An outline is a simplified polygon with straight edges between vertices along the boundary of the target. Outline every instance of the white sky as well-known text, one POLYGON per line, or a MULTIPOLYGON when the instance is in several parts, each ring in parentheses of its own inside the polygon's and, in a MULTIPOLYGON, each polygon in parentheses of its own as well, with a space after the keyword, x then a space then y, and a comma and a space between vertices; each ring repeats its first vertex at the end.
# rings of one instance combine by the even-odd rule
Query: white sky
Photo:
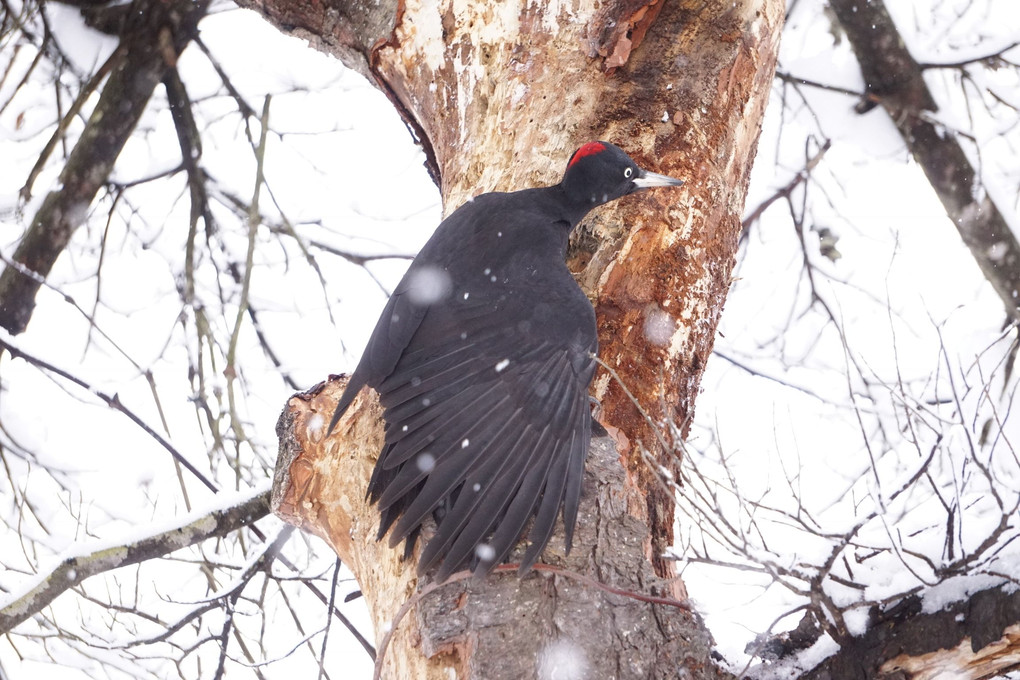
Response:
MULTIPOLYGON (((860 532, 867 545, 889 544, 885 529, 894 522, 908 547, 940 562, 943 542, 931 493, 887 497, 917 469, 917 453, 901 435, 896 384, 918 403, 947 398, 950 374, 962 394, 961 409, 931 406, 931 413, 947 422, 935 477, 961 486, 960 541, 972 549, 996 517, 966 465, 967 441, 995 408, 1008 441, 1016 441, 1016 423, 997 394, 983 402, 981 387, 1005 354, 1000 305, 881 110, 859 117, 847 96, 804 88, 809 108, 790 90, 780 138, 781 101, 772 97, 747 204, 750 209, 787 182, 805 164, 804 138, 831 138, 832 147, 814 174, 805 210, 805 230, 829 227, 839 238, 837 263, 820 256, 814 231, 806 232, 819 290, 845 331, 851 359, 861 365, 869 382, 847 374, 848 358, 838 333, 810 300, 796 235, 781 201, 754 227, 720 326, 717 350, 797 389, 749 373, 714 356, 704 378, 688 453, 709 475, 730 476, 743 497, 790 509, 794 491, 817 519, 839 529, 882 499, 887 512, 860 532), (868 456, 862 432, 887 431, 889 446, 868 456), (849 393, 864 416, 859 423, 849 393)), ((302 238, 363 254, 415 253, 440 219, 439 196, 422 168, 423 157, 384 97, 337 62, 281 35, 252 14, 231 9, 202 23, 202 37, 253 108, 272 92, 267 178, 278 206, 302 238)), ((158 407, 138 367, 152 371, 172 444, 223 484, 234 483, 221 455, 210 471, 208 428, 199 423, 186 370, 199 348, 178 319, 188 204, 182 180, 133 189, 126 198, 135 212, 109 226, 96 322, 117 346, 90 332, 87 320, 55 292, 43 290, 29 330, 11 342, 112 394, 161 432, 158 407)), ((5 357, 0 407, 4 443, 39 453, 33 468, 7 458, 46 523, 22 528, 52 554, 26 554, 17 571, 0 572, 0 588, 23 588, 29 573, 83 540, 121 540, 186 513, 172 464, 153 440, 89 394, 5 357)), ((302 388, 354 366, 388 291, 407 265, 406 258, 373 262, 366 271, 320 252, 316 259, 328 283, 325 291, 293 243, 260 232, 251 301, 285 369, 302 388)), ((801 601, 791 591, 736 570, 686 564, 684 578, 724 653, 741 668, 744 645, 801 601)), ((60 169, 54 164, 37 180, 34 200, 17 213, 17 193, 54 120, 46 83, 31 83, 0 118, 0 253, 8 254, 60 169)), ((963 14, 952 27, 946 18, 968 3, 890 3, 910 46, 922 61, 953 61, 1008 44, 1020 22, 1020 8, 1005 0, 963 14)), ((204 57, 191 47, 179 64, 207 135, 201 162, 223 190, 250 199, 255 172, 253 156, 237 115, 204 57)), ((247 327, 241 335, 241 417, 250 440, 235 448, 240 457, 260 462, 235 485, 241 490, 259 485, 273 467, 276 417, 290 392, 247 327)), ((948 125, 975 133, 985 182, 1016 225, 1019 176, 1015 124, 962 106, 959 86, 944 72, 929 73, 948 125)), ((779 67, 795 75, 854 89, 863 87, 845 39, 837 46, 816 0, 801 0, 784 36, 779 67)), ((116 180, 133 181, 175 166, 180 155, 166 107, 152 107, 117 164, 116 180)), ((101 202, 48 281, 90 312, 97 293, 96 261, 109 205, 101 202)), ((232 288, 222 264, 243 257, 247 242, 230 213, 217 207, 222 237, 197 266, 197 285, 217 334, 229 335, 234 309, 218 307, 219 287, 232 288)), ((773 517, 762 519, 761 556, 791 565, 816 561, 831 549, 773 517)), ((77 25, 76 13, 51 3, 51 20, 62 45, 84 71, 104 59, 111 46, 77 25)), ((854 563, 854 575, 872 599, 916 586, 919 578, 887 553, 854 563)), ((156 565, 144 572, 153 592, 199 598, 203 587, 189 570, 156 565)), ((329 656, 336 677, 370 677, 368 658, 335 626, 329 656)), ((1007 444, 983 450, 1012 494, 1020 487, 1020 466, 1007 444)), ((45 662, 18 664, 10 644, 0 640, 0 661, 16 680, 44 671, 45 662)), ((332 563, 329 551, 315 538, 294 551, 322 571, 332 563)), ((700 541, 698 522, 680 515, 678 553, 700 541)), ((1015 74, 983 72, 979 78, 1018 99, 1015 74)), ((283 657, 302 637, 289 627, 265 659, 283 657)), ((201 507, 217 503, 199 485, 188 483, 193 503, 201 507)), ((21 554, 18 536, 0 534, 0 552, 21 554)), ((358 601, 343 608, 371 637, 358 601)), ((226 390, 221 361, 208 369, 209 381, 226 390)), ((281 674, 305 668, 292 658, 268 667, 281 674)), ((860 595, 833 587, 829 594, 843 605, 860 595)), ((969 587, 951 584, 939 590, 940 601, 969 587)), ((274 220, 281 216, 264 192, 261 205, 274 220)), ((64 650, 56 655, 77 668, 83 660, 64 650)), ((322 606, 307 600, 313 619, 321 620, 322 606)), ((10 97, 11 77, 0 89, 0 102, 10 97)), ((927 432, 921 438, 925 454, 935 439, 927 432)), ((11 494, 0 485, 6 517, 11 494)), ((79 605, 66 598, 67 616, 79 605)), ((799 614, 776 628, 795 626, 799 614)))

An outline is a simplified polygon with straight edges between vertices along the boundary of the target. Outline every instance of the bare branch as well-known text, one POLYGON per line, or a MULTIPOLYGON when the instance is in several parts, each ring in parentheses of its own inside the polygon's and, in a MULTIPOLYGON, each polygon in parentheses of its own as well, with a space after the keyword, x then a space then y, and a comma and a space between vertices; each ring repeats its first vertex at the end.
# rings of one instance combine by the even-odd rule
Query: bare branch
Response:
POLYGON ((269 513, 269 490, 261 490, 255 495, 231 507, 191 517, 184 523, 156 534, 114 545, 84 547, 91 552, 64 557, 56 568, 43 576, 26 592, 0 606, 0 634, 6 633, 23 621, 40 611, 62 593, 91 576, 159 557, 214 537, 221 537, 251 524, 269 513))
POLYGON ((25 352, 0 337, 0 349, 6 349, 14 358, 21 358, 41 369, 59 376, 83 388, 112 408, 122 413, 154 439, 165 449, 169 452, 174 459, 182 465, 210 490, 218 492, 219 488, 171 444, 148 425, 136 414, 124 405, 117 394, 108 395, 95 388, 83 380, 39 358, 25 352))
POLYGON ((783 198, 788 198, 797 187, 808 180, 812 171, 820 162, 831 146, 831 140, 826 139, 821 147, 805 164, 804 168, 799 172, 785 185, 751 211, 742 221, 742 228, 741 239, 745 239, 749 229, 773 203, 783 198))
POLYGON ((938 109, 924 80, 921 66, 910 56, 882 0, 831 0, 830 4, 847 35, 859 62, 869 92, 877 96, 899 131, 908 149, 921 167, 985 277, 994 287, 1011 319, 1020 319, 1020 245, 996 203, 983 189, 979 171, 969 160, 955 135, 922 113, 938 109))
MULTIPOLYGON (((64 250, 74 232, 85 220, 90 205, 110 174, 117 157, 134 130, 155 88, 168 68, 196 33, 198 21, 205 15, 209 0, 183 0, 170 4, 152 2, 132 13, 124 29, 124 47, 120 62, 122 67, 113 69, 85 130, 71 152, 60 175, 60 186, 46 196, 27 232, 19 243, 12 259, 43 278, 47 276, 57 258, 64 250)), ((18 268, 6 267, 0 276, 0 325, 13 335, 23 332, 32 316, 39 284, 37 278, 25 276, 18 268)))

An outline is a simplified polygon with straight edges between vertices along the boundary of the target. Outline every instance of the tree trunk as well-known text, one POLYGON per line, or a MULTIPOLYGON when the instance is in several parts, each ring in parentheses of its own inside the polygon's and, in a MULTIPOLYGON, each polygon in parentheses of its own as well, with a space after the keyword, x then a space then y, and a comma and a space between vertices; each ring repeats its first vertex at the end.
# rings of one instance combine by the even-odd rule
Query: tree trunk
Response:
MULTIPOLYGON (((464 571, 439 588, 427 578, 416 580, 414 561, 400 561, 401 552, 375 540, 378 514, 363 498, 382 439, 381 410, 373 393, 364 390, 328 440, 321 437, 346 380, 334 379, 290 400, 278 424, 281 443, 272 506, 278 515, 326 540, 357 577, 377 631, 377 673, 382 678, 509 680, 537 677, 644 679, 676 677, 684 668, 692 680, 730 677, 711 661, 712 641, 700 618, 683 602, 672 597, 673 584, 656 576, 648 559, 649 530, 644 518, 644 499, 620 466, 618 453, 610 437, 594 439, 589 452, 574 547, 569 557, 563 554, 563 529, 559 526, 534 573, 519 580, 515 565, 498 569, 484 581, 474 583, 464 571)), ((524 552, 518 548, 509 558, 515 562, 524 552)))
POLYGON ((579 228, 570 263, 597 310, 601 356, 642 407, 640 414, 623 387, 603 371, 594 380, 604 423, 618 432, 619 454, 599 454, 604 443, 593 444, 592 463, 622 456, 627 478, 611 483, 596 472, 589 485, 578 532, 602 539, 579 542, 566 566, 604 583, 666 598, 659 604, 644 602, 630 614, 629 596, 603 595, 561 573, 541 572, 522 581, 500 573, 483 584, 454 583, 426 596, 416 596, 412 563, 400 563, 395 552, 372 541, 378 516, 363 501, 369 471, 382 443, 378 411, 366 394, 328 441, 305 422, 329 417, 336 396, 333 384, 314 396, 292 399, 282 420, 281 441, 291 454, 281 457, 275 493, 278 514, 326 538, 358 576, 381 635, 406 600, 417 597, 413 624, 405 619, 380 657, 387 677, 446 677, 439 670, 455 668, 458 677, 531 677, 550 638, 567 639, 566 648, 597 639, 584 653, 588 664, 611 663, 615 671, 590 677, 673 677, 678 666, 715 676, 706 646, 687 641, 707 634, 677 633, 695 618, 669 601, 683 599, 683 586, 662 554, 672 543, 673 501, 645 460, 647 454, 667 471, 675 465, 672 451, 663 451, 653 430, 675 422, 682 436, 693 415, 695 397, 730 281, 748 179, 773 74, 784 9, 783 0, 739 0, 733 3, 627 1, 559 3, 386 1, 330 7, 293 0, 264 0, 255 6, 274 22, 332 52, 374 80, 421 139, 448 212, 477 193, 557 183, 571 151, 586 140, 605 139, 620 144, 641 166, 687 180, 684 190, 643 195, 602 208, 579 228), (535 617, 536 628, 526 646, 486 646, 489 632, 505 643, 522 615, 535 617), (615 566, 614 552, 636 547, 646 565, 615 566), (501 676, 483 663, 524 664, 501 676), (464 618, 458 633, 442 629, 453 615, 464 618), (596 501, 614 483, 613 501, 596 501), (625 531, 617 527, 627 516, 637 521, 625 531), (429 616, 446 606, 447 617, 429 616))

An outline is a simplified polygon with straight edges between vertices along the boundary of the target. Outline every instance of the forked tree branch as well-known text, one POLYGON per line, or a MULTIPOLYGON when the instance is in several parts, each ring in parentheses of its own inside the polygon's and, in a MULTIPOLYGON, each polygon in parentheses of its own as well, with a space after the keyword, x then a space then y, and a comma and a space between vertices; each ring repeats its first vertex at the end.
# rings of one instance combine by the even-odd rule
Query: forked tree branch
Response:
POLYGON ((935 101, 923 78, 923 69, 908 51, 882 0, 830 0, 830 5, 847 35, 859 63, 869 94, 874 95, 888 113, 915 160, 921 167, 982 272, 1001 299, 1011 320, 1020 320, 1020 245, 991 196, 984 189, 979 168, 975 168, 961 145, 957 134, 933 120, 929 114, 937 109, 935 101))
POLYGON ((79 226, 84 223, 91 204, 109 177, 117 157, 134 130, 156 86, 197 32, 197 24, 205 14, 210 0, 164 2, 152 0, 137 0, 123 30, 119 55, 111 65, 111 72, 94 111, 63 167, 57 187, 47 195, 11 259, 39 276, 25 276, 21 268, 7 266, 0 275, 0 326, 14 336, 24 331, 35 308, 35 298, 40 286, 39 277, 45 278, 79 226))

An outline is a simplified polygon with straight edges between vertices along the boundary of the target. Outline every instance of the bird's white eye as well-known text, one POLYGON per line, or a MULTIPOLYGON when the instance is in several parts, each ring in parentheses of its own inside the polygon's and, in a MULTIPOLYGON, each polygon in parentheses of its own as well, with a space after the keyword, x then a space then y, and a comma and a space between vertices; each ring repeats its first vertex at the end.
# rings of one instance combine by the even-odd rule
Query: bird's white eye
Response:
POLYGON ((633 169, 629 167, 626 167, 624 171, 624 177, 628 179, 632 177, 633 173, 633 169))

